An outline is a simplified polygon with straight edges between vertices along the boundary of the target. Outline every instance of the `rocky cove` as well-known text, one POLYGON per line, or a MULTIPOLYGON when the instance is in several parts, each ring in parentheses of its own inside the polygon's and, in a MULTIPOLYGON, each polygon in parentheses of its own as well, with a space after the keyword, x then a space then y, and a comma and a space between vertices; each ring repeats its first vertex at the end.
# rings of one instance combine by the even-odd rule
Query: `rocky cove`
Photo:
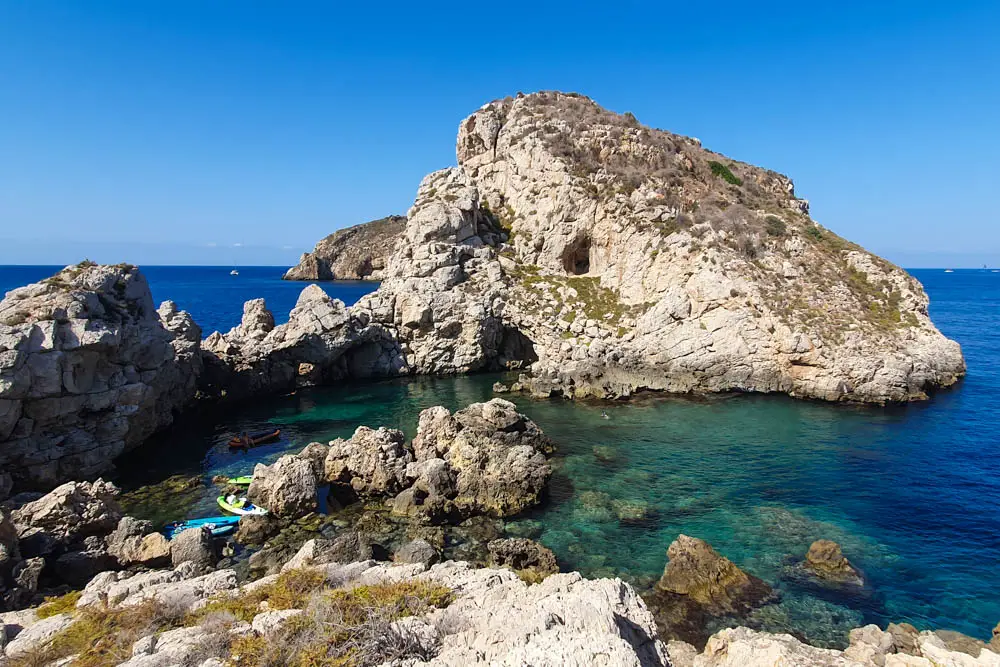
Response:
MULTIPOLYGON (((310 571, 336 591, 402 576, 420 580, 429 562, 446 559, 434 578, 462 603, 462 589, 497 581, 516 598, 524 585, 506 574, 456 574, 456 560, 519 570, 528 595, 596 594, 618 612, 591 601, 575 630, 610 637, 614 650, 548 620, 529 632, 537 652, 527 657, 501 640, 494 658, 517 664, 586 664, 611 649, 613 664, 753 664, 738 656, 781 655, 799 664, 924 664, 979 655, 997 615, 988 602, 973 613, 963 606, 964 587, 930 586, 936 576, 961 571, 982 581, 974 543, 922 554, 927 542, 875 522, 883 481, 853 458, 906 456, 878 446, 838 452, 830 443, 863 439, 914 415, 903 408, 836 407, 760 396, 710 394, 736 390, 876 404, 917 400, 965 375, 963 353, 931 325, 924 290, 912 277, 814 224, 786 178, 703 151, 699 143, 636 125, 574 95, 542 94, 494 102, 461 123, 458 167, 427 176, 378 289, 349 309, 313 285, 303 291, 286 324, 279 325, 263 300, 248 301, 239 327, 203 338, 193 318, 168 301, 157 309, 136 267, 82 264, 10 294, 1 305, 0 457, 6 493, 47 490, 64 480, 92 478, 117 463, 126 492, 58 487, 56 500, 18 494, 8 501, 16 539, 6 546, 10 606, 23 606, 65 573, 126 569, 127 574, 99 575, 76 604, 83 610, 104 599, 113 581, 126 582, 113 607, 154 582, 135 572, 173 560, 161 583, 192 581, 184 614, 260 575, 310 571), (196 531, 164 549, 152 530, 166 518, 206 513, 217 490, 211 480, 222 468, 256 477, 249 494, 277 514, 277 522, 245 521, 231 553, 196 531), (253 421, 281 426, 284 440, 242 456, 227 451, 224 441, 253 421), (981 640, 896 628, 849 633, 856 626, 911 619, 921 626, 963 629, 981 640), (378 377, 457 374, 494 370, 511 376, 370 382, 378 377), (709 634, 734 623, 848 652, 816 652, 795 640, 743 630, 709 634), (549 577, 555 565, 593 577, 624 577, 623 583, 549 577), (494 379, 521 392, 511 403, 490 401, 494 379), (697 393, 684 399, 645 396, 646 389, 697 393), (417 569, 394 570, 370 561, 392 557, 417 569), (329 569, 340 561, 364 563, 347 572, 329 569), (819 574, 855 572, 849 584, 819 574), (588 403, 586 399, 628 397, 625 403, 588 403), (448 397, 424 403, 426 387, 448 397), (731 431, 719 427, 718 412, 728 412, 731 431), (551 641, 570 647, 560 661, 551 641), (442 433, 441 445, 427 442, 427 432, 442 433), (227 424, 224 412, 245 417, 227 424)), ((465 665, 485 626, 459 631, 435 623, 408 656, 465 665)), ((153 633, 178 632, 181 646, 138 638, 128 650, 143 665, 201 659, 175 618, 153 633)), ((259 600, 247 638, 284 632, 256 616, 271 613, 271 594, 259 600)), ((887 500, 902 503, 929 481, 912 474, 887 500)), ((7 623, 29 649, 33 616, 7 623)), ((206 633, 230 648, 235 618, 206 633)), ((511 599, 515 609, 548 603, 511 599)))

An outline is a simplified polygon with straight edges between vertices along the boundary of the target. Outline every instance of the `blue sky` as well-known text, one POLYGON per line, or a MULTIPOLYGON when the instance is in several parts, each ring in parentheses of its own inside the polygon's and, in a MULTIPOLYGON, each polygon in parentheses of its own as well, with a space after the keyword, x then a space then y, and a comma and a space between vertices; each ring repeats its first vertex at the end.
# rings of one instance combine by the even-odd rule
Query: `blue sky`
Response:
POLYGON ((378 3, 91 0, 87 2, 30 1, 0 3, 0 263, 65 263, 83 258, 144 263, 289 264, 331 230, 407 210, 423 174, 455 163, 454 139, 459 121, 488 100, 522 91, 553 89, 582 92, 616 112, 632 111, 645 124, 699 137, 708 148, 791 175, 820 223, 906 266, 1000 265, 1000 235, 995 204, 1000 157, 1000 2, 686 3, 378 3))

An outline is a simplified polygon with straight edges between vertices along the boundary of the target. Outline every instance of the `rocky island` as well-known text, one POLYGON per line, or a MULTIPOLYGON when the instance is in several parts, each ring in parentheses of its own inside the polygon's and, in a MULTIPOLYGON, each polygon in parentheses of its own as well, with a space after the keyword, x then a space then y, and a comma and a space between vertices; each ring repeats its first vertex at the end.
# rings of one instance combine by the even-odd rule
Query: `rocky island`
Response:
POLYGON ((313 251, 302 255, 298 264, 283 275, 284 280, 369 280, 376 281, 381 279, 389 258, 396 249, 406 223, 406 217, 393 215, 337 231, 318 242, 313 251))
MULTIPOLYGON (((521 371, 511 389, 541 396, 620 398, 639 392, 781 392, 795 397, 877 403, 918 400, 964 376, 962 350, 933 326, 922 286, 907 273, 815 223, 787 177, 713 153, 693 139, 645 127, 629 114, 615 114, 578 95, 544 92, 490 102, 459 124, 456 166, 427 175, 408 214, 345 230, 323 240, 286 279, 380 278, 379 288, 349 308, 314 285, 304 289, 287 322, 278 325, 263 299, 248 301, 238 327, 203 338, 193 319, 169 301, 157 308, 137 267, 81 264, 9 293, 0 304, 0 600, 0 665, 89 665, 428 664, 752 666, 773 664, 851 666, 1000 665, 1000 645, 946 632, 920 632, 906 624, 857 627, 837 649, 812 647, 800 637, 760 631, 756 614, 776 601, 775 588, 693 536, 679 535, 665 549, 664 576, 642 591, 621 580, 560 573, 554 553, 526 536, 506 534, 503 522, 547 501, 554 444, 512 403, 498 398, 452 411, 438 405, 420 413, 415 438, 377 424, 255 467, 247 495, 271 514, 243 517, 231 544, 202 528, 184 530, 168 541, 150 522, 125 513, 116 486, 95 477, 185 411, 346 380, 498 370, 521 371)), ((818 587, 864 590, 869 583, 834 541, 819 540, 788 569, 818 587)))

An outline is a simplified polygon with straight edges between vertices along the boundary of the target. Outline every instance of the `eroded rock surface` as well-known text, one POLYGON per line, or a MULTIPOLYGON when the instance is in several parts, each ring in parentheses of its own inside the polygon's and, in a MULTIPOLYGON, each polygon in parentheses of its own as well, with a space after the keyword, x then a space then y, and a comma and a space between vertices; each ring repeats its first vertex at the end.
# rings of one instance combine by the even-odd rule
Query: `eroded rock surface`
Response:
POLYGON ((201 366, 199 347, 200 331, 188 315, 166 301, 157 312, 145 279, 136 267, 128 265, 103 266, 85 262, 65 269, 43 281, 10 291, 0 303, 0 468, 21 488, 48 488, 67 479, 92 476, 106 469, 114 457, 143 441, 156 430, 171 423, 176 413, 194 397, 201 366))
POLYGON ((284 280, 381 280, 389 259, 396 249, 406 224, 405 216, 390 216, 337 231, 318 242, 312 252, 304 253, 296 266, 289 269, 284 275, 284 280))
POLYGON ((806 570, 821 579, 839 585, 855 586, 859 587, 864 585, 864 579, 861 574, 842 553, 840 545, 830 540, 821 539, 812 543, 809 549, 803 564, 806 570))

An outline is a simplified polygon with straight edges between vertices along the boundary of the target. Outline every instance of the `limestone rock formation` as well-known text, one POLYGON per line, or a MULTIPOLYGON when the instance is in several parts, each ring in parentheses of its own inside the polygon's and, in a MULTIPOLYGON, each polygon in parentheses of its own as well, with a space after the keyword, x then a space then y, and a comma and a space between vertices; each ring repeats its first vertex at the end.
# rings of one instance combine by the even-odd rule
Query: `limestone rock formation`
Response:
POLYGON ((326 383, 339 379, 399 375, 407 370, 398 345, 388 331, 365 314, 356 314, 348 310, 340 300, 331 299, 319 286, 310 285, 302 291, 287 323, 277 326, 263 299, 250 300, 245 305, 241 323, 225 334, 214 332, 203 342, 202 349, 205 360, 205 372, 200 385, 206 394, 235 399, 326 383))
POLYGON ((312 464, 309 460, 291 455, 280 457, 273 465, 257 464, 247 494, 248 499, 255 504, 266 509, 277 517, 286 518, 297 518, 317 510, 317 478, 312 464))
POLYGON ((141 442, 158 429, 171 423, 175 414, 193 398, 201 365, 199 346, 200 332, 189 316, 167 301, 159 312, 154 308, 147 281, 135 266, 126 265, 102 266, 87 262, 67 268, 40 282, 10 291, 0 304, 0 468, 11 475, 20 488, 48 488, 61 481, 97 474, 107 468, 114 457, 141 442))
POLYGON ((804 562, 804 566, 808 571, 821 579, 837 584, 856 586, 864 586, 864 579, 858 571, 842 553, 840 545, 830 540, 821 539, 812 543, 809 549, 804 562))
POLYGON ((514 515, 538 503, 551 472, 545 456, 553 450, 551 444, 534 422, 518 412, 514 404, 500 398, 488 402, 472 404, 453 414, 441 406, 425 409, 420 416, 417 436, 409 444, 401 432, 394 429, 359 427, 350 440, 338 439, 330 443, 324 468, 325 480, 331 484, 331 494, 345 503, 357 498, 395 496, 392 509, 396 514, 412 516, 433 522, 479 515, 501 517, 514 515))
POLYGON ((532 367, 525 384, 538 394, 621 396, 641 388, 671 391, 762 391, 833 400, 884 402, 924 398, 929 389, 954 383, 966 370, 959 346, 938 333, 927 315, 927 296, 912 276, 816 224, 787 177, 707 151, 695 140, 642 126, 631 116, 611 113, 578 95, 545 92, 489 103, 460 124, 457 149, 458 167, 429 174, 420 185, 401 246, 389 263, 382 286, 351 309, 392 330, 411 373, 453 373, 488 368, 532 367))
POLYGON ((497 567, 509 567, 517 571, 529 571, 542 577, 559 572, 559 568, 555 555, 551 550, 535 541, 525 538, 505 538, 491 541, 487 546, 490 556, 490 565, 497 567))
POLYGON ((389 258, 396 250, 406 224, 406 217, 393 215, 337 231, 318 242, 313 251, 302 255, 297 266, 290 268, 284 275, 284 280, 381 280, 389 258))
POLYGON ((111 483, 99 479, 94 482, 67 482, 37 500, 25 504, 12 512, 12 519, 17 529, 23 551, 30 543, 32 554, 47 554, 60 547, 65 547, 88 536, 106 534, 117 527, 124 513, 117 501, 118 489, 111 483))

